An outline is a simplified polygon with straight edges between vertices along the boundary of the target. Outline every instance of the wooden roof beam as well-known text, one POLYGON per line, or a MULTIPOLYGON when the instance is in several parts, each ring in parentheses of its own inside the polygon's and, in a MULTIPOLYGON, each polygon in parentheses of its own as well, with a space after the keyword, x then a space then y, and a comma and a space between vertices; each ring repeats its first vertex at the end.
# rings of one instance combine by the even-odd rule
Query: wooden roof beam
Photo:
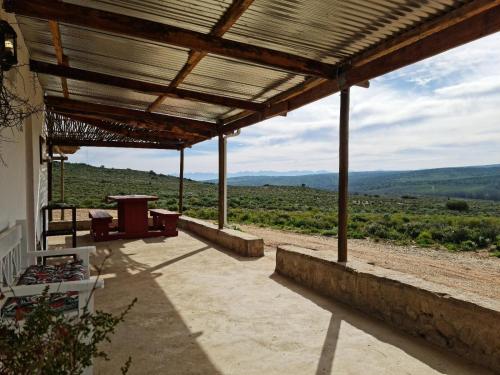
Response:
POLYGON ((182 135, 187 134, 209 138, 217 134, 216 124, 207 122, 178 117, 145 112, 133 109, 125 108, 67 99, 59 97, 48 96, 44 99, 48 109, 55 112, 86 116, 90 118, 94 118, 114 122, 120 122, 134 126, 155 130, 163 130, 168 131, 182 135))
MULTIPOLYGON (((230 29, 239 18, 248 8, 252 4, 254 0, 234 0, 230 7, 226 11, 219 21, 214 26, 209 34, 209 35, 217 37, 222 37, 225 32, 230 29)), ((196 66, 207 54, 207 52, 192 50, 189 54, 188 60, 178 73, 174 79, 170 82, 169 86, 172 88, 178 87, 192 71, 196 66)), ((166 95, 161 95, 149 106, 148 111, 153 111, 166 99, 166 95)))
MULTIPOLYGON (((60 66, 69 66, 67 55, 66 57, 63 52, 62 41, 58 22, 51 20, 48 21, 51 33, 57 61, 60 66)), ((65 98, 69 98, 69 92, 66 78, 61 78, 61 83, 63 94, 65 98)))
POLYGON ((138 18, 76 5, 55 0, 4 0, 4 7, 7 12, 25 16, 52 20, 108 32, 115 33, 190 49, 257 63, 300 74, 317 76, 327 78, 335 78, 337 73, 335 66, 299 56, 279 51, 224 39, 218 37, 138 18))
POLYGON ((245 109, 251 111, 259 111, 263 109, 263 104, 231 98, 176 88, 172 88, 168 86, 135 80, 79 69, 32 60, 30 60, 30 70, 37 73, 45 74, 76 80, 119 87, 149 94, 169 96, 189 100, 193 100, 234 108, 245 109))
MULTIPOLYGON (((384 47, 378 46, 372 51, 377 57, 371 58, 368 52, 352 60, 351 66, 346 68, 342 74, 344 87, 349 87, 396 70, 493 33, 500 31, 500 0, 476 0, 441 17, 441 22, 435 19, 428 25, 423 25, 417 29, 424 37, 413 39, 412 43, 408 44, 404 42, 405 38, 411 38, 416 32, 411 30, 387 42, 388 47, 397 45, 401 46, 388 53, 381 53, 384 47)), ((283 113, 283 111, 291 111, 339 91, 339 82, 335 79, 311 86, 296 96, 292 95, 295 88, 289 91, 290 98, 283 101, 273 102, 273 98, 266 103, 267 109, 262 113, 251 114, 247 116, 228 123, 223 127, 225 134, 283 113)))
POLYGON ((162 144, 150 142, 135 142, 113 141, 87 140, 77 140, 61 139, 56 137, 49 140, 55 145, 62 146, 70 146, 93 147, 112 147, 135 148, 162 149, 175 150, 179 150, 186 146, 175 144, 162 144))
POLYGON ((150 94, 164 95, 189 100, 193 100, 235 108, 246 109, 252 111, 258 111, 263 109, 263 105, 259 103, 251 102, 227 97, 181 89, 172 89, 167 86, 124 78, 75 68, 65 67, 38 61, 30 60, 30 69, 35 72, 73 79, 83 81, 96 83, 119 87, 150 94))

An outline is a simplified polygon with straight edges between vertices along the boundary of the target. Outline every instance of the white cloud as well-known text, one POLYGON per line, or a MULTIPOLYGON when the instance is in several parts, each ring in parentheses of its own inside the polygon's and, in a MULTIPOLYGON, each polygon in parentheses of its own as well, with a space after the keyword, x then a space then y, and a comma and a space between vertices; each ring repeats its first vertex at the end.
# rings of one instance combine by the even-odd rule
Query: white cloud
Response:
MULTIPOLYGON (((500 163, 500 71, 498 65, 500 58, 500 33, 373 80, 370 89, 352 88, 351 104, 350 167, 354 170, 411 169, 464 165, 500 163)), ((338 127, 339 95, 337 94, 290 113, 285 117, 277 117, 244 129, 239 137, 229 139, 228 167, 231 172, 257 170, 336 170, 338 163, 338 127)), ((156 151, 90 149, 81 152, 71 159, 95 164, 172 173, 178 172, 178 154, 174 152, 156 151)), ((217 172, 217 141, 211 141, 206 144, 197 145, 186 152, 186 172, 217 172)))

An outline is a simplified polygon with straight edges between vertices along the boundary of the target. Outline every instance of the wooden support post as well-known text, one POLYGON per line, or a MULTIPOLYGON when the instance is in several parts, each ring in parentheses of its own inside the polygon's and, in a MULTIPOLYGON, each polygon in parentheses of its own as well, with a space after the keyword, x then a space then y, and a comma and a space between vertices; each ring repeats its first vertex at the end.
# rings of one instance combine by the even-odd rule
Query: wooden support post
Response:
POLYGON ((226 222, 227 213, 227 196, 226 161, 226 145, 227 145, 225 137, 223 133, 220 133, 218 141, 219 163, 218 190, 218 225, 219 229, 223 229, 226 222))
POLYGON ((341 90, 339 144, 339 175, 338 198, 338 262, 347 262, 347 237, 348 215, 348 149, 349 127, 349 110, 350 88, 341 90))
POLYGON ((179 208, 179 213, 182 214, 183 212, 183 200, 184 180, 184 148, 180 148, 180 161, 179 182, 179 205, 178 210, 179 208))
MULTIPOLYGON (((64 192, 65 194, 64 187, 64 158, 61 158, 60 163, 60 202, 63 203, 64 203, 64 192)), ((61 209, 61 221, 64 221, 65 217, 64 213, 64 209, 61 209)))
MULTIPOLYGON (((48 182, 47 187, 48 191, 47 192, 47 196, 48 203, 49 205, 52 201, 52 185, 53 187, 52 180, 52 175, 53 169, 52 171, 53 164, 52 160, 53 154, 53 146, 49 143, 48 148, 49 161, 47 165, 47 176, 48 182)), ((49 222, 52 221, 52 211, 48 209, 48 218, 49 222)))
POLYGON ((227 219, 228 211, 228 202, 227 195, 228 191, 227 184, 227 136, 226 134, 223 138, 224 144, 224 166, 223 164, 224 172, 223 184, 224 188, 223 200, 224 204, 223 219, 224 226, 227 226, 228 222, 228 217, 227 219))

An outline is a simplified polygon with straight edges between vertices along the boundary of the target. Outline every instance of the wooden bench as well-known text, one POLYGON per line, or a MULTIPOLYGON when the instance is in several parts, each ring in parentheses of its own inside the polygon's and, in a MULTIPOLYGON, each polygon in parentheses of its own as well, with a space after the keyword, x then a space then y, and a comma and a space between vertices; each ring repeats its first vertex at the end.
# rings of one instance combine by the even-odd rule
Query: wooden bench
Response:
POLYGON ((89 210, 89 218, 91 218, 91 228, 90 233, 94 241, 105 241, 110 239, 109 233, 110 229, 110 224, 112 223, 113 217, 107 211, 101 210, 93 209, 95 210, 89 210))
POLYGON ((153 218, 153 228, 161 230, 164 236, 169 237, 178 236, 177 225, 180 214, 176 212, 170 211, 163 209, 149 209, 150 214, 153 218))
MULTIPOLYGON (((64 310, 64 314, 74 314, 80 316, 86 312, 94 313, 94 297, 93 288, 103 288, 104 284, 103 280, 89 276, 90 269, 89 264, 89 254, 95 251, 95 246, 55 250, 29 251, 27 247, 25 225, 18 224, 0 233, 0 293, 3 297, 0 301, 0 314, 6 318, 11 318, 13 310, 18 318, 17 309, 23 310, 33 308, 33 304, 26 307, 26 299, 36 304, 36 296, 41 295, 47 287, 49 292, 60 304, 61 298, 70 309, 64 310), (38 279, 32 277, 39 272, 39 268, 43 266, 45 258, 57 256, 66 257, 77 257, 79 264, 77 269, 82 270, 77 278, 72 275, 72 281, 62 280, 55 282, 42 278, 38 279)), ((84 370, 84 374, 92 374, 92 365, 84 370)), ((21 328, 24 321, 20 321, 21 328)))

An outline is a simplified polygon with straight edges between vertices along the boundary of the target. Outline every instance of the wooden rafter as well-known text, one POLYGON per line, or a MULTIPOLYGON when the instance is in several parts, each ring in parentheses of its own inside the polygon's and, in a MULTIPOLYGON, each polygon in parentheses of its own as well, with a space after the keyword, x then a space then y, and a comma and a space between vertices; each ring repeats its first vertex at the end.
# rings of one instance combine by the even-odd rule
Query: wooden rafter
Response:
POLYGON ((150 134, 155 134, 154 139, 159 140, 181 141, 188 143, 203 141, 208 137, 190 133, 181 133, 177 131, 166 130, 159 126, 151 126, 151 124, 146 124, 127 121, 121 121, 117 119, 112 119, 108 116, 103 117, 93 114, 76 114, 70 111, 64 110, 56 110, 54 109, 50 112, 61 115, 76 121, 81 121, 111 132, 132 138, 143 139, 143 135, 145 136, 147 132, 149 137, 153 136, 150 134))
MULTIPOLYGON (((59 25, 57 21, 49 20, 49 28, 50 28, 57 61, 58 65, 63 66, 68 66, 68 58, 64 55, 59 25)), ((66 78, 61 78, 61 83, 63 94, 65 98, 69 98, 69 92, 66 78)))
POLYGON ((6 11, 26 16, 52 20, 95 29, 177 46, 261 64, 300 74, 331 78, 335 78, 337 71, 334 65, 324 63, 311 59, 275 50, 224 39, 218 37, 138 18, 76 5, 55 0, 9 0, 3 3, 6 11))
POLYGON ((182 143, 195 141, 199 140, 199 137, 185 136, 181 137, 175 134, 169 132, 157 131, 144 131, 147 129, 138 128, 131 126, 127 126, 117 123, 89 118, 84 116, 71 115, 67 117, 77 121, 81 121, 100 129, 129 138, 137 139, 145 141, 172 142, 181 144, 182 143))
POLYGON ((216 135, 216 129, 215 124, 207 122, 147 112, 131 109, 74 100, 49 96, 45 98, 45 102, 49 110, 60 113, 84 116, 95 119, 116 122, 121 122, 135 126, 139 128, 168 131, 180 135, 189 135, 198 136, 206 139, 216 135))
POLYGON ((232 98, 180 89, 162 85, 120 77, 74 68, 32 60, 30 60, 30 70, 34 72, 45 74, 76 80, 114 86, 154 95, 162 95, 214 104, 221 105, 231 108, 236 108, 245 109, 253 112, 263 110, 262 104, 232 98))
MULTIPOLYGON (((228 8, 224 14, 214 26, 209 34, 209 35, 217 37, 222 37, 224 33, 228 31, 248 8, 252 4, 254 0, 234 0, 230 7, 228 8)), ((189 54, 187 61, 169 85, 172 89, 178 87, 193 70, 196 66, 207 54, 207 52, 192 50, 189 54)), ((161 95, 149 106, 148 111, 153 111, 165 100, 167 96, 161 95)))
MULTIPOLYGON (((419 29, 423 37, 413 38, 416 31, 412 30, 386 42, 391 52, 381 53, 384 49, 381 44, 372 50, 375 57, 371 58, 368 52, 352 59, 351 65, 342 71, 343 87, 353 86, 360 82, 366 81, 422 60, 493 33, 500 31, 500 0, 476 0, 443 16, 439 19, 434 20, 428 25, 422 25, 419 29), (407 37, 414 41, 408 44, 403 42, 407 37), (397 44, 400 48, 394 48, 397 44)), ((266 119, 298 108, 339 91, 341 87, 337 79, 319 82, 315 80, 311 80, 303 86, 299 86, 290 90, 282 96, 288 99, 275 101, 274 97, 266 103, 267 107, 263 113, 250 114, 242 118, 228 120, 223 128, 226 133, 251 125, 266 119)))

